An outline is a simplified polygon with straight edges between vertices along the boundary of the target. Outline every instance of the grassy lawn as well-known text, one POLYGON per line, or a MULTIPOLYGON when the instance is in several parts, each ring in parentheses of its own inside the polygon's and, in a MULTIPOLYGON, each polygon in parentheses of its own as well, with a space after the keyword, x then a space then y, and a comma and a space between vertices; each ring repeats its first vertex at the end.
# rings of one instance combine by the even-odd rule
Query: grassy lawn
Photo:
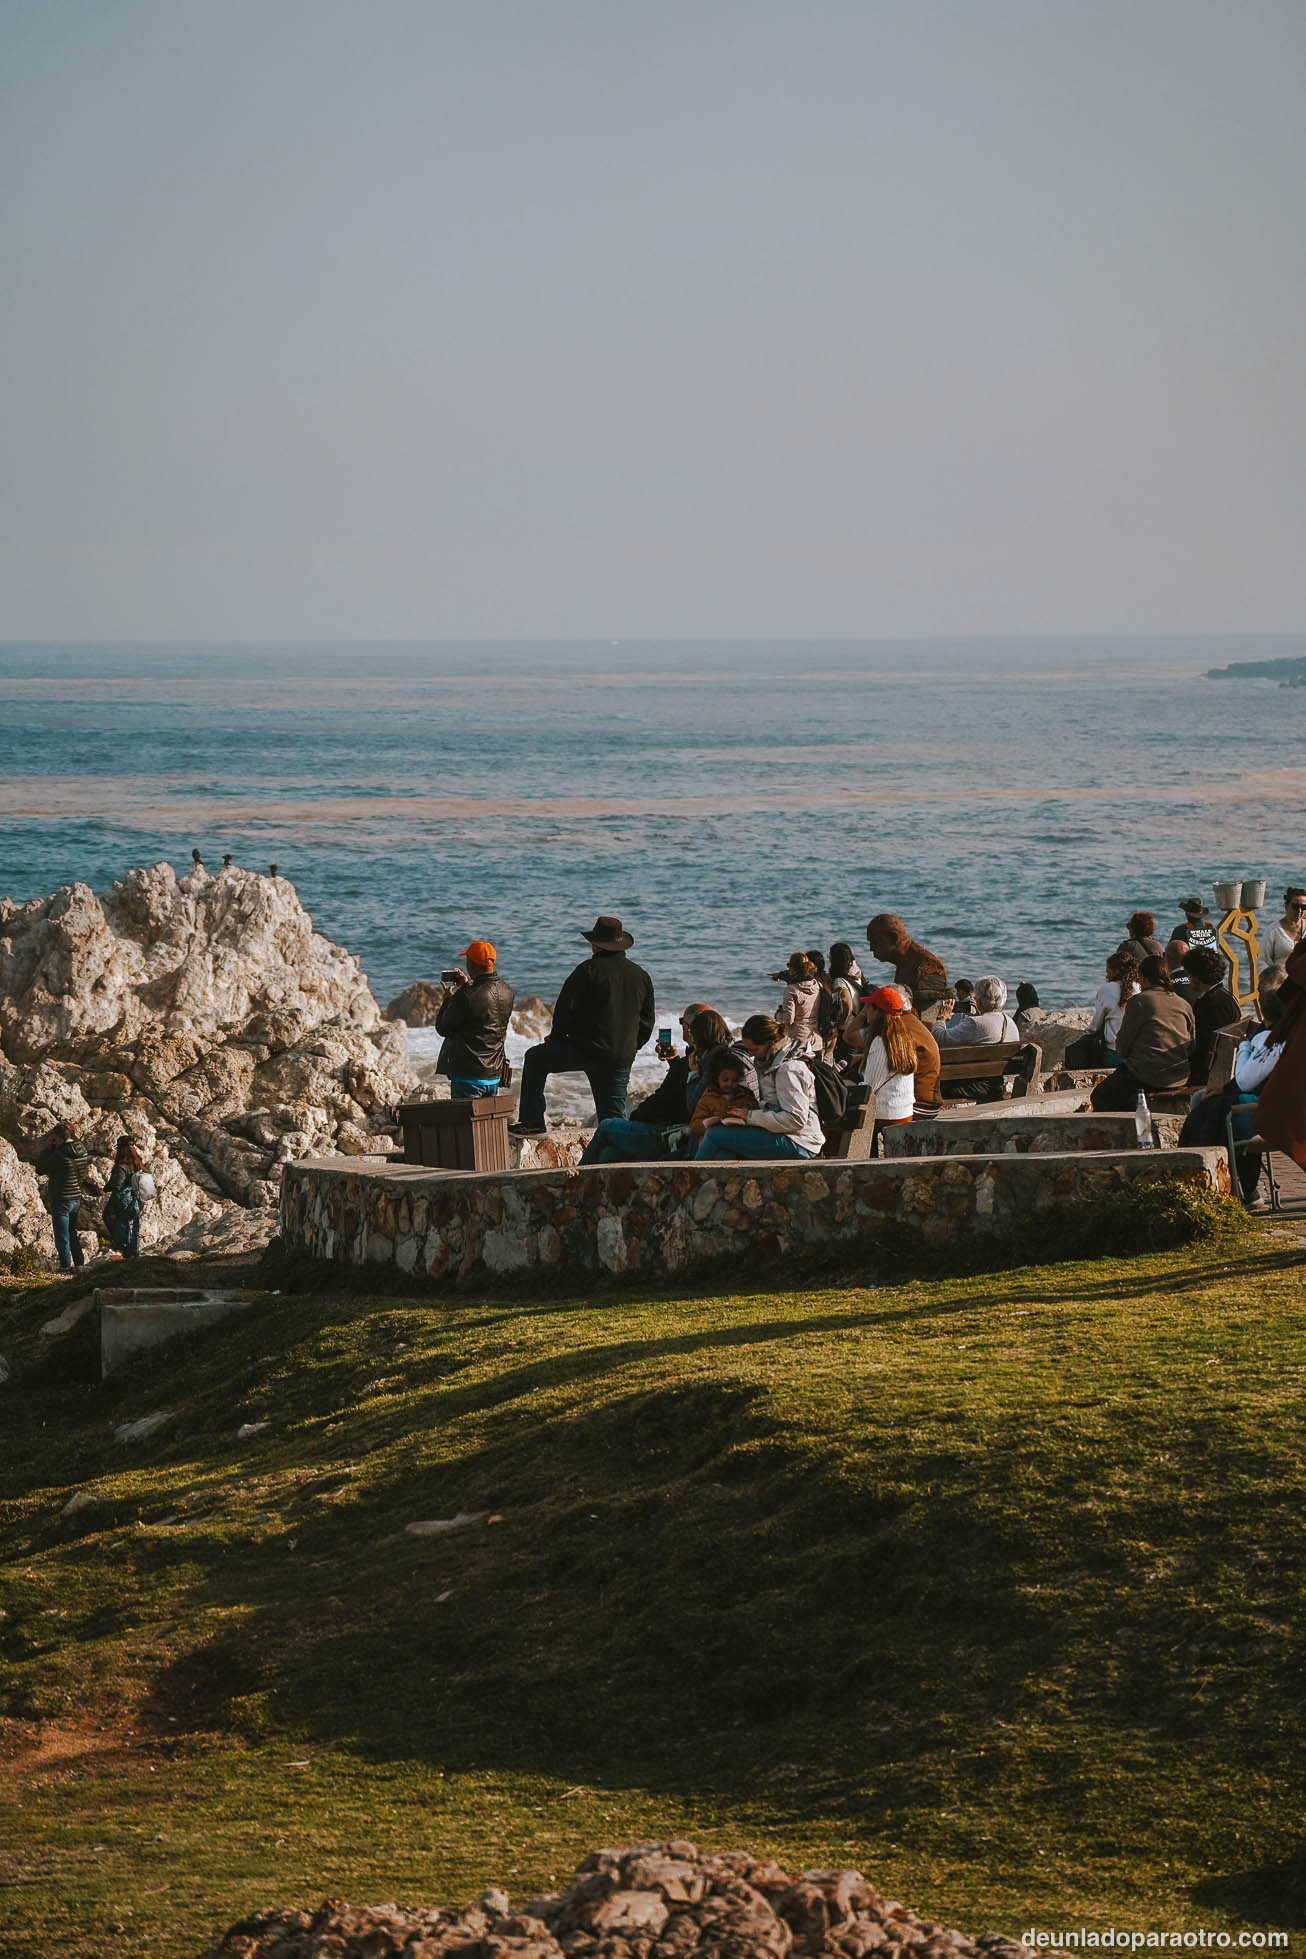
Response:
MULTIPOLYGON (((659 1833, 768 1852, 791 1865, 851 1863, 918 1910, 964 1927, 1306 1928, 1306 1665, 1306 1290, 1297 1236, 894 1287, 514 1301, 269 1297, 252 1315, 150 1357, 104 1383, 4 1388, 0 1514, 0 1955, 187 1955, 254 1904, 346 1897, 457 1903, 494 1879, 526 1898, 597 1844, 659 1833), (146 1442, 116 1443, 114 1426, 165 1407, 175 1420, 146 1442), (476 1520, 443 1534, 413 1535, 404 1526, 465 1513, 476 1520)), ((0 1303, 0 1351, 14 1351, 62 1302, 56 1284, 25 1295, 12 1284, 0 1303)))

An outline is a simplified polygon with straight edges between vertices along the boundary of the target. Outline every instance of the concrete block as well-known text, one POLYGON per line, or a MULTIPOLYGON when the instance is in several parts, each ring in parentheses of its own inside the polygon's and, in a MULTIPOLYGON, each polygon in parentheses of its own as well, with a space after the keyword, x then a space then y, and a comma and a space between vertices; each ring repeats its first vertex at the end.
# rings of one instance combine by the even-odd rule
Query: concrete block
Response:
POLYGON ((98 1290, 92 1297, 99 1314, 101 1373, 103 1377, 146 1350, 249 1309, 255 1302, 255 1295, 206 1290, 113 1288, 98 1290))

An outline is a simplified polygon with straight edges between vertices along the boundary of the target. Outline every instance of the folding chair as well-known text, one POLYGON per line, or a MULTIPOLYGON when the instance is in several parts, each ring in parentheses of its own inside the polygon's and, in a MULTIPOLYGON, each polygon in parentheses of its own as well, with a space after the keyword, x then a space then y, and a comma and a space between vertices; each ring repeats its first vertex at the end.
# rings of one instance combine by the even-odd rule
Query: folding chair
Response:
POLYGON ((1273 1166, 1271 1146, 1255 1133, 1255 1102, 1230 1104, 1225 1117, 1225 1140, 1232 1182, 1236 1191, 1242 1197, 1242 1187, 1237 1160, 1240 1155, 1261 1154, 1269 1182, 1271 1211, 1281 1210, 1281 1197, 1273 1166))

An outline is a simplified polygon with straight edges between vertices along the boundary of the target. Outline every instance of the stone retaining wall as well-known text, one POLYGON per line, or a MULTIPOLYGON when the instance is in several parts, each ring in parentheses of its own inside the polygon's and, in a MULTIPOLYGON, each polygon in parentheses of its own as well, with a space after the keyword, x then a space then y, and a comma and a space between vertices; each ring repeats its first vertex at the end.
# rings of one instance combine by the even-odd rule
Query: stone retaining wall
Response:
POLYGON ((511 1172, 487 1176, 433 1171, 380 1159, 311 1158, 285 1165, 281 1193, 281 1232, 288 1249, 346 1265, 389 1267, 443 1289, 516 1273, 669 1275, 730 1256, 774 1258, 807 1246, 864 1245, 869 1252, 885 1229, 906 1226, 931 1247, 1012 1226, 1045 1208, 1076 1202, 1106 1202, 1136 1184, 1175 1179, 1217 1192, 1229 1189, 1224 1151, 1191 1149, 1181 1151, 967 1156, 840 1163, 661 1164, 511 1172))
MULTIPOLYGON (((891 1158, 978 1154, 1120 1152, 1138 1148, 1134 1114, 1037 1113, 1032 1103, 1021 1103, 1019 1112, 1001 1113, 1001 1105, 993 1105, 995 1113, 914 1122, 884 1130, 885 1153, 891 1158)), ((1158 1117, 1153 1124, 1154 1139, 1167 1148, 1176 1145, 1181 1124, 1177 1117, 1158 1117)))

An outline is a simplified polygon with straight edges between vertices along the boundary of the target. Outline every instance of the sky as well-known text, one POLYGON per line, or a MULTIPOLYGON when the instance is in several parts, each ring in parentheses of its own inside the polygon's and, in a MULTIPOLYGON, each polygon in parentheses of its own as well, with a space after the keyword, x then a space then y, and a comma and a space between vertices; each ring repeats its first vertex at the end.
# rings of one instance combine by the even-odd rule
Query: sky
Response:
POLYGON ((1295 633, 1306 627, 1306 5, 1296 0, 239 0, 0 0, 0 639, 357 639, 1295 633))

